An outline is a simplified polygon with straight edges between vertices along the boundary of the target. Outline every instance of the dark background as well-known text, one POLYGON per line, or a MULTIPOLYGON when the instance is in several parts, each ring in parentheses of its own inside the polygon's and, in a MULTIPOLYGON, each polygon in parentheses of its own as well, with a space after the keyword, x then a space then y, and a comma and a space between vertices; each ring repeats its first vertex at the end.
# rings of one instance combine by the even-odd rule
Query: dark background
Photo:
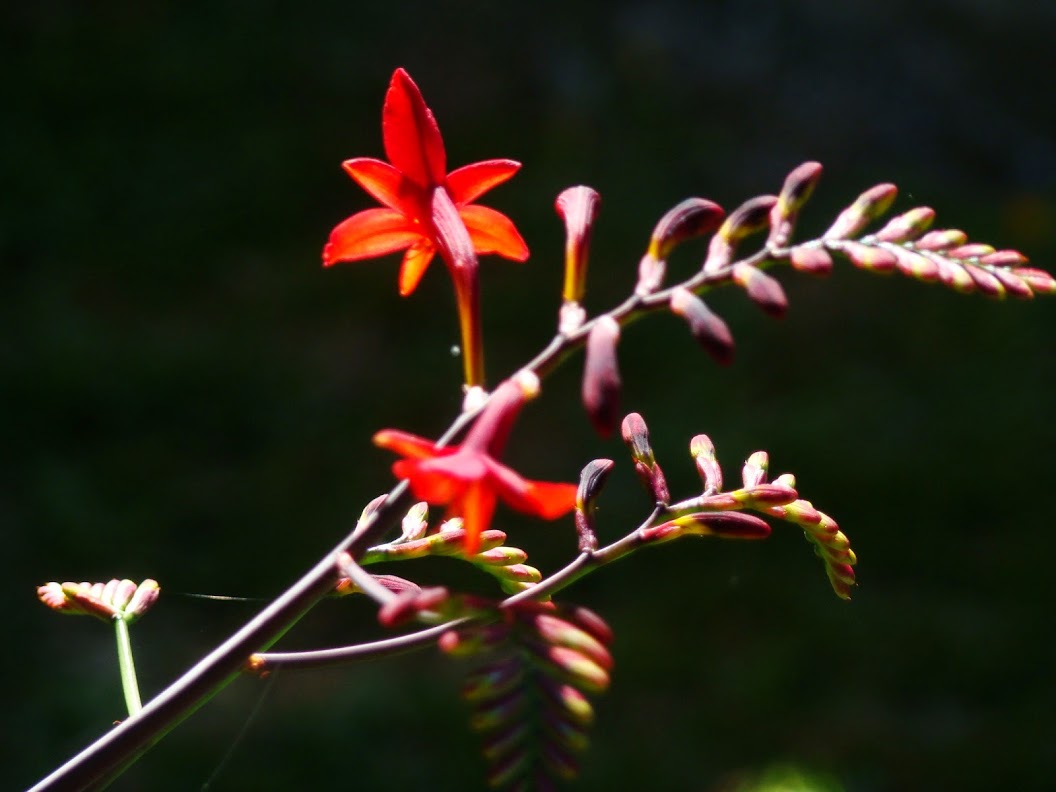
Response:
MULTIPOLYGON (((457 333, 447 284, 437 264, 411 300, 396 297, 396 258, 321 270, 318 253, 332 225, 372 202, 338 168, 342 158, 381 155, 380 104, 392 69, 406 66, 440 119, 452 167, 493 156, 522 160, 524 171, 483 202, 512 215, 534 252, 526 266, 489 258, 482 265, 490 372, 494 380, 533 354, 554 330, 563 235, 551 203, 561 188, 587 182, 604 195, 593 247, 589 307, 603 310, 627 293, 653 222, 686 195, 711 197, 731 209, 748 196, 777 191, 786 172, 806 158, 824 161, 827 173, 800 230, 816 234, 864 188, 884 180, 901 185, 900 208, 926 204, 977 240, 1023 250, 1042 267, 1056 262, 1056 110, 1052 101, 1056 8, 1050 4, 919 0, 912 2, 400 2, 382 3, 21 3, 3 9, 0 133, 0 360, 3 364, 2 598, 6 620, 0 760, 6 788, 30 785, 123 715, 110 633, 94 621, 55 617, 34 601, 34 586, 49 580, 157 577, 165 590, 156 611, 133 631, 144 696, 151 695, 261 606, 190 599, 180 592, 273 597, 347 530, 365 502, 390 486, 389 457, 368 442, 381 426, 435 435, 457 410, 460 365, 448 353, 457 333)), ((579 789, 719 790, 789 767, 829 790, 1046 789, 1056 773, 1056 655, 1049 594, 1056 369, 1056 303, 1005 304, 843 267, 826 282, 784 273, 792 309, 779 325, 729 289, 712 300, 738 336, 738 361, 729 371, 714 367, 670 318, 635 325, 621 346, 626 408, 643 412, 676 495, 699 487, 685 447, 693 433, 709 432, 732 479, 750 451, 768 448, 775 471, 795 471, 802 493, 839 520, 860 556, 860 586, 849 604, 834 598, 809 547, 788 527, 761 544, 686 542, 644 554, 581 582, 566 597, 598 609, 616 629, 614 689, 598 703, 598 722, 579 789)), ((363 667, 280 677, 212 789, 478 789, 483 771, 457 695, 458 665, 430 653, 363 667)), ((508 459, 532 477, 571 480, 590 457, 611 456, 624 462, 601 503, 605 538, 626 532, 647 511, 618 442, 596 440, 578 408, 578 360, 555 376, 514 433, 508 459)), ((228 688, 113 785, 114 790, 195 790, 205 785, 257 702, 262 685, 245 679, 228 688)), ((283 642, 286 647, 331 645, 380 634, 364 601, 326 602, 283 642)), ((545 570, 574 552, 570 524, 534 526, 502 511, 497 519, 545 570)), ((453 564, 423 565, 404 574, 449 581, 453 564)), ((699 247, 679 260, 684 273, 699 260, 699 247)))

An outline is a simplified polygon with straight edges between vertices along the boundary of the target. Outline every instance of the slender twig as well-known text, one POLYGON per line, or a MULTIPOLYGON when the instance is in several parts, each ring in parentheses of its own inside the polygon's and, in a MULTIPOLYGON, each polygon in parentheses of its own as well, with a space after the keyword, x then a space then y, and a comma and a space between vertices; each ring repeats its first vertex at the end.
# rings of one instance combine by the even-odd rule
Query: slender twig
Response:
POLYGON ((128 622, 119 616, 113 619, 116 638, 120 677, 127 708, 130 716, 136 715, 142 708, 130 639, 128 622))
POLYGON ((361 662, 408 653, 434 645, 437 638, 445 632, 469 623, 470 617, 454 620, 393 638, 332 649, 296 652, 264 652, 255 654, 249 659, 255 673, 265 673, 276 668, 303 669, 324 667, 361 662))

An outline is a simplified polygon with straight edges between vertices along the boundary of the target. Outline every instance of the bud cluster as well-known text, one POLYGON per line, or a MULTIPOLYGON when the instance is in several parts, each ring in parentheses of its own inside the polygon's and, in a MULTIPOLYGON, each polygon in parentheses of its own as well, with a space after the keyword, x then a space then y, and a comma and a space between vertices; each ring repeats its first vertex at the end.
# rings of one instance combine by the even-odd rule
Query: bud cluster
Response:
POLYGON ((484 738, 483 753, 489 764, 488 783, 494 788, 543 783, 544 779, 572 779, 578 772, 578 756, 587 746, 594 713, 588 696, 602 693, 608 689, 613 662, 608 647, 613 633, 599 616, 584 608, 546 603, 525 602, 494 612, 491 623, 476 623, 444 633, 439 647, 452 656, 478 658, 478 665, 467 675, 461 694, 471 708, 470 725, 484 738))
POLYGON ((39 601, 58 612, 71 615, 91 615, 108 622, 118 619, 130 624, 142 617, 155 603, 160 593, 160 587, 157 581, 148 578, 137 584, 127 579, 121 580, 113 579, 106 583, 72 582, 50 582, 37 588, 39 601))

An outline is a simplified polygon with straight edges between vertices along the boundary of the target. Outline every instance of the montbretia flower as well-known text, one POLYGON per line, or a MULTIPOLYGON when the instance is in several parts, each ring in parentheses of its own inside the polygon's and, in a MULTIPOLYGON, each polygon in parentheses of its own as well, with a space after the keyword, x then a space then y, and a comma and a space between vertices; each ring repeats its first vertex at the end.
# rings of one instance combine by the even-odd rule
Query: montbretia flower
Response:
POLYGON ((399 430, 383 430, 374 436, 374 444, 400 454, 403 458, 393 464, 393 473, 399 478, 408 480, 415 497, 435 505, 448 506, 448 516, 462 517, 465 534, 465 553, 470 554, 477 552, 481 533, 488 527, 499 499, 516 511, 549 520, 561 517, 575 508, 577 488, 575 484, 527 480, 497 460, 513 422, 525 400, 533 395, 539 380, 533 375, 522 376, 501 384, 492 395, 482 413, 459 446, 439 447, 431 441, 399 430))
POLYGON ((370 158, 353 158, 342 163, 349 175, 384 207, 361 210, 336 226, 323 250, 324 267, 343 261, 355 261, 405 250, 399 276, 399 292, 406 297, 415 290, 432 258, 439 252, 451 273, 455 288, 462 337, 467 388, 483 384, 483 347, 481 337, 477 254, 494 253, 511 260, 525 261, 530 252, 509 217, 472 201, 512 177, 521 166, 518 162, 502 159, 482 161, 446 173, 446 154, 438 125, 415 83, 403 69, 395 70, 383 106, 382 136, 388 162, 370 158))
POLYGON ((365 259, 405 250, 398 282, 401 295, 413 292, 434 255, 446 247, 438 237, 433 215, 433 193, 441 189, 449 195, 469 233, 476 254, 494 253, 511 260, 525 261, 530 251, 509 218, 495 210, 472 203, 481 195, 515 175, 521 164, 505 158, 478 162, 447 173, 445 148, 437 122, 415 83, 403 69, 395 70, 384 102, 382 132, 388 163, 374 158, 353 158, 342 163, 348 174, 385 208, 369 209, 356 213, 335 227, 323 251, 324 266, 365 259))

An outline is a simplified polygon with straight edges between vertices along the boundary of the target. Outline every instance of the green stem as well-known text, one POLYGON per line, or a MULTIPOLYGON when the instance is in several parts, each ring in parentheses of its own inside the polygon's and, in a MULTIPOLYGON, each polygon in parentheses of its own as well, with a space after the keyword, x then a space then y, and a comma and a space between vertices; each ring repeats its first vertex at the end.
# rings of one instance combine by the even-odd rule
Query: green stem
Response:
POLYGON ((129 634, 128 621, 117 616, 114 620, 119 666, 122 685, 127 708, 130 716, 136 715, 142 708, 129 634))

